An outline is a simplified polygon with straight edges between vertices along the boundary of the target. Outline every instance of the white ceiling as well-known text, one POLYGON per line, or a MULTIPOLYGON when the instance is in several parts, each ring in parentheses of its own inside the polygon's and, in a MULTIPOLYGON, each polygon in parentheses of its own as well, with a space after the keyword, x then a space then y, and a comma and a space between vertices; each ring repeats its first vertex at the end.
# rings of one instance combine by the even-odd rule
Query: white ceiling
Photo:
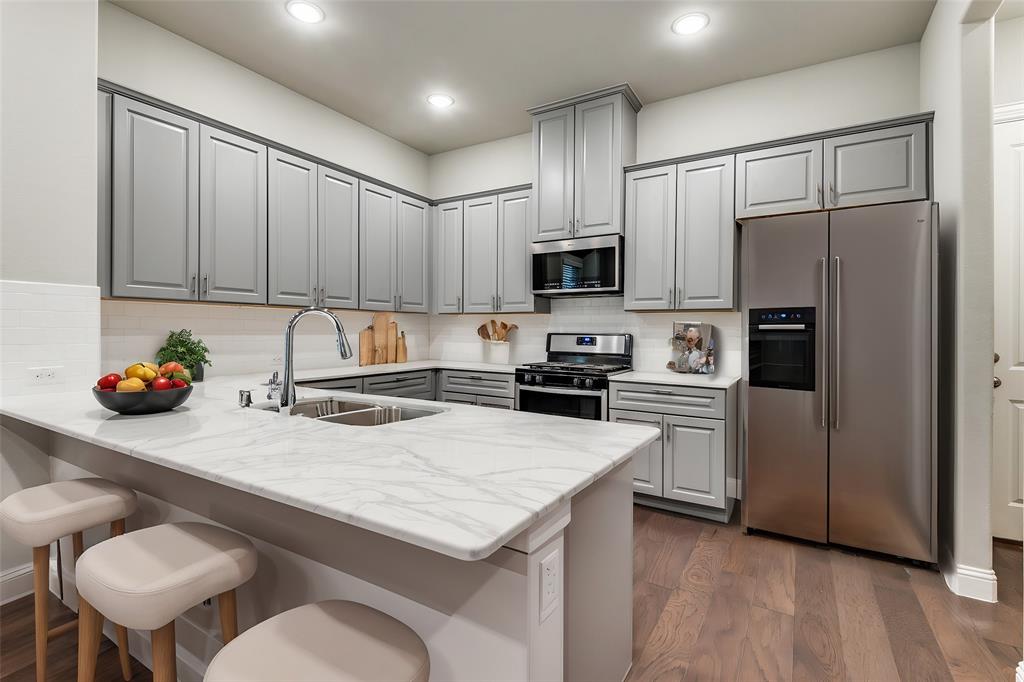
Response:
POLYGON ((823 0, 535 1, 315 0, 327 13, 324 23, 304 25, 285 14, 284 0, 115 0, 117 5, 428 154, 526 132, 531 124, 525 108, 616 83, 629 82, 645 104, 731 82, 920 40, 935 0, 823 0), (695 36, 677 36, 668 29, 673 19, 695 9, 711 16, 711 26, 695 36), (435 110, 424 101, 431 92, 451 93, 457 103, 448 110, 435 110))

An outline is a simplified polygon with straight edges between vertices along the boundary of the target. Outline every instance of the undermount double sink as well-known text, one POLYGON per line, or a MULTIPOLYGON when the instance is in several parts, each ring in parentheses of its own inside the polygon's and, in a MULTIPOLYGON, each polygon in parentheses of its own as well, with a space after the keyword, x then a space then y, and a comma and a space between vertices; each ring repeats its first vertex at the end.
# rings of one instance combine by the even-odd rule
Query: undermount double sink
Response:
MULTIPOLYGON (((341 399, 334 397, 312 398, 297 400, 290 410, 289 416, 300 416, 332 423, 359 426, 376 426, 405 421, 438 414, 445 410, 379 404, 341 399)), ((280 412, 279 405, 271 405, 263 409, 280 412)))

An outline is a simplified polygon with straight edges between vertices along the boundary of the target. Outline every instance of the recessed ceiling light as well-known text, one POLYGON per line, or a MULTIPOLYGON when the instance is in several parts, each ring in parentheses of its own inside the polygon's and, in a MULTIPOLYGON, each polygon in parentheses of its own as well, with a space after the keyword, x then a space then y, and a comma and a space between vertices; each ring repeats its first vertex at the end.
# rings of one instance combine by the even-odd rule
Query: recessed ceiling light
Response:
POLYGON ((697 33, 707 27, 710 21, 708 15, 701 13, 690 13, 677 18, 672 24, 671 28, 674 33, 682 35, 689 35, 697 33))
POLYGON ((317 23, 324 20, 324 13, 322 9, 316 5, 305 0, 292 0, 286 4, 286 9, 293 18, 306 23, 317 23))
POLYGON ((427 98, 428 103, 437 108, 447 108, 454 104, 454 99, 448 95, 439 93, 430 95, 427 98))

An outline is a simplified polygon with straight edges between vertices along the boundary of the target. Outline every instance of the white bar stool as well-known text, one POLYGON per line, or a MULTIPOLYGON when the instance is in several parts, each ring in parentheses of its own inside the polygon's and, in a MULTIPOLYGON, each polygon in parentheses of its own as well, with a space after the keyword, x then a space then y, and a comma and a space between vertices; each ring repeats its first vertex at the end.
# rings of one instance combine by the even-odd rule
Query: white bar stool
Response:
POLYGON ((392 617, 368 606, 350 601, 333 600, 304 605, 279 614, 251 628, 221 650, 211 662, 204 677, 204 682, 363 682, 428 682, 430 665, 427 649, 421 638, 408 626, 392 617))
POLYGON ((103 617, 132 629, 151 630, 154 682, 172 682, 177 680, 174 619, 192 606, 217 595, 223 639, 228 642, 238 635, 235 589, 253 576, 257 563, 255 547, 242 535, 220 527, 202 523, 175 523, 150 527, 111 539, 88 549, 77 562, 76 572, 80 597, 78 682, 93 682, 103 617))
MULTIPOLYGON (((52 630, 48 629, 49 560, 51 543, 67 535, 72 535, 74 555, 76 559, 83 553, 83 530, 109 523, 111 536, 124 534, 124 520, 138 507, 135 491, 100 478, 87 478, 52 483, 24 489, 10 495, 0 503, 0 519, 4 532, 20 542, 33 548, 36 681, 43 682, 46 677, 46 658, 48 641, 73 629, 77 622, 73 621, 52 630)), ((126 681, 131 678, 126 629, 118 624, 117 633, 122 674, 126 681)))

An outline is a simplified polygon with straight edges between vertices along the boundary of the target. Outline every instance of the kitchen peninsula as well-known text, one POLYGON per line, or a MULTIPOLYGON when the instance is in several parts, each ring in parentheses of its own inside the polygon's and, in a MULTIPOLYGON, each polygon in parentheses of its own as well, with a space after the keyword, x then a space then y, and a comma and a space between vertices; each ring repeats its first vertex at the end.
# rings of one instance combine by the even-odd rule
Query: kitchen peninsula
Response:
MULTIPOLYGON (((144 502, 128 530, 164 521, 204 518, 252 536, 261 555, 257 575, 238 592, 242 629, 285 609, 321 598, 353 599, 390 613, 409 625, 425 640, 431 655, 431 679, 623 679, 632 658, 632 455, 654 441, 659 432, 647 427, 378 396, 335 395, 386 405, 430 407, 441 412, 409 421, 370 427, 335 424, 235 404, 239 388, 260 396, 262 376, 217 378, 197 385, 188 403, 172 413, 134 417, 118 416, 98 406, 87 391, 5 399, 0 408, 4 426, 44 457, 49 452, 53 481, 92 473, 137 489, 144 502)), ((215 608, 199 605, 179 619, 179 670, 183 679, 198 679, 216 650, 215 608)), ((143 633, 132 633, 132 653, 144 660, 149 655, 143 633)), ((299 388, 297 397, 327 396, 330 392, 299 388)), ((299 379, 324 375, 316 371, 299 373, 299 379)))

